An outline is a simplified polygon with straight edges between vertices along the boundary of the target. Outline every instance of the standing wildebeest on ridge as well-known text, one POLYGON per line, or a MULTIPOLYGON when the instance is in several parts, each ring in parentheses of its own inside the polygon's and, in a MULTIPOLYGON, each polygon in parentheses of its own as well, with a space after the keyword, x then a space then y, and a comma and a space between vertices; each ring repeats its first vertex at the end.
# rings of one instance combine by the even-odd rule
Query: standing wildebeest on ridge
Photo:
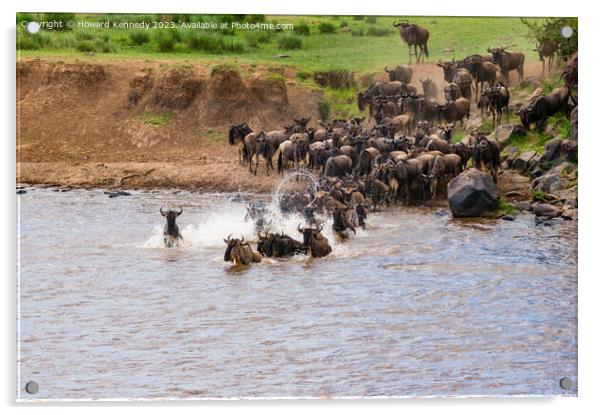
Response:
POLYGON ((414 54, 416 57, 416 63, 419 64, 421 57, 424 64, 424 57, 429 57, 428 48, 429 31, 415 24, 410 24, 406 21, 402 22, 397 22, 392 25, 397 28, 398 28, 401 40, 408 45, 409 59, 409 64, 411 64, 412 46, 414 47, 414 54), (420 48, 420 54, 417 53, 417 48, 420 48))
POLYGON ((182 236, 176 223, 176 219, 183 211, 181 206, 179 211, 168 210, 167 212, 163 211, 163 207, 161 207, 160 212, 162 216, 166 217, 166 224, 163 233, 163 238, 165 247, 171 247, 178 246, 180 240, 183 240, 182 236))
POLYGON ((525 54, 518 52, 506 52, 505 47, 495 48, 489 48, 486 50, 491 53, 493 63, 497 64, 506 85, 509 85, 509 72, 512 70, 517 70, 519 77, 519 82, 522 82, 523 78, 523 67, 525 59, 525 54))
POLYGON ((231 124, 228 133, 228 139, 230 145, 235 145, 239 141, 240 145, 238 152, 239 152, 239 163, 244 164, 245 161, 248 161, 248 155, 246 151, 246 147, 244 142, 244 138, 249 134, 252 133, 252 129, 244 122, 239 124, 231 124))
POLYGON ((554 60, 554 57, 558 48, 557 43, 553 42, 538 41, 536 48, 534 51, 538 52, 539 59, 542 63, 542 79, 545 73, 545 67, 546 65, 545 58, 548 58, 548 75, 550 75, 552 68, 552 64, 554 60))

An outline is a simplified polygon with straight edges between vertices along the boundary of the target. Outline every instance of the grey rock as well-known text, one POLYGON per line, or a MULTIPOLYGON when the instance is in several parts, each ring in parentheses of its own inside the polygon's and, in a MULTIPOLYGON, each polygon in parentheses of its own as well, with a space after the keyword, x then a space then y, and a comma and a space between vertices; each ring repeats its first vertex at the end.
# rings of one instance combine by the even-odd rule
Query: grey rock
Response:
POLYGON ((562 212, 560 209, 552 205, 545 203, 537 202, 532 205, 533 211, 536 216, 548 217, 552 218, 554 217, 558 217, 562 212))
POLYGON ((528 151, 519 155, 514 161, 513 165, 513 169, 517 170, 518 172, 523 173, 530 167, 532 159, 538 154, 534 151, 528 151))
POLYGON ((121 196, 131 196, 131 193, 130 193, 126 191, 113 191, 109 193, 109 198, 113 198, 121 196))
POLYGON ((454 217, 474 217, 483 215, 486 212, 495 209, 500 195, 491 175, 480 171, 474 168, 470 168, 459 175, 450 181, 447 190, 449 207, 454 217))
POLYGON ((531 203, 528 201, 522 201, 518 202, 515 202, 511 203, 511 205, 520 211, 531 211, 531 203))
POLYGON ((575 207, 568 205, 564 205, 562 209, 561 218, 569 220, 573 220, 577 219, 578 215, 578 211, 575 207))
POLYGON ((571 111, 570 118, 571 126, 570 135, 570 139, 575 141, 576 143, 578 140, 578 107, 576 107, 571 111))
POLYGON ((569 162, 563 162, 550 170, 540 177, 533 179, 532 186, 535 190, 548 193, 552 193, 569 188, 571 185, 571 181, 577 177, 577 173, 576 166, 569 162))

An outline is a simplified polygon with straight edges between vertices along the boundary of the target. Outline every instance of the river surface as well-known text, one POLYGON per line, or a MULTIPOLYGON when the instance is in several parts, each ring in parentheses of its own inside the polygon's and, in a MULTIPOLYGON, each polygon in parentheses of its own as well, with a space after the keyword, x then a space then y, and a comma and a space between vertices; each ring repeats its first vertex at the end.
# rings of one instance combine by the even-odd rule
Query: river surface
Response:
MULTIPOLYGON (((453 220, 445 210, 396 208, 369 215, 367 228, 344 242, 336 242, 330 230, 324 233, 335 247, 330 257, 309 261, 304 255, 285 260, 268 260, 244 270, 233 270, 223 260, 225 245, 222 239, 231 233, 254 239, 254 225, 244 220, 246 203, 257 196, 162 191, 133 193, 128 197, 110 198, 100 190, 74 190, 67 192, 30 188, 20 198, 20 213, 18 398, 25 399, 188 398, 227 397, 314 397, 484 395, 575 395, 577 391, 577 225, 575 221, 537 227, 531 214, 518 215, 515 221, 453 220), (160 206, 185 208, 178 221, 185 240, 183 247, 167 249, 162 246, 160 206), (39 383, 39 392, 31 396, 23 390, 29 380, 39 383), (559 379, 569 376, 575 384, 569 391, 560 388, 559 379)), ((275 217, 274 226, 297 238, 298 217, 275 217)))

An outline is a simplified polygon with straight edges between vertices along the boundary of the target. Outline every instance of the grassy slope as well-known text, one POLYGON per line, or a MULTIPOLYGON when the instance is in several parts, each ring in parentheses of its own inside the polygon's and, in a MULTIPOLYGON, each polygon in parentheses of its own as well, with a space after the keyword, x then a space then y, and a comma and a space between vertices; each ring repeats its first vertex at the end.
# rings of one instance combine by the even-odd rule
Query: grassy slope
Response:
MULTIPOLYGON (((268 21, 298 24, 308 23, 312 33, 308 36, 302 36, 304 46, 299 50, 280 50, 277 46, 277 39, 284 34, 270 32, 269 43, 262 43, 255 47, 246 46, 246 52, 227 52, 217 55, 205 52, 189 50, 184 41, 177 42, 173 52, 158 52, 155 42, 133 47, 128 38, 130 29, 75 29, 71 32, 51 32, 51 36, 63 40, 57 42, 61 47, 52 46, 39 50, 26 50, 19 52, 24 56, 84 56, 75 47, 76 42, 70 40, 80 32, 107 36, 114 52, 96 54, 102 58, 186 59, 211 63, 221 63, 233 60, 248 63, 256 62, 292 65, 307 70, 345 69, 362 72, 381 70, 383 66, 408 63, 407 47, 401 45, 398 33, 392 25, 399 17, 379 16, 373 24, 347 16, 267 16, 268 21), (350 30, 363 30, 365 34, 370 27, 390 28, 389 35, 381 37, 367 36, 352 36, 350 30), (317 27, 320 22, 332 22, 337 28, 337 34, 320 34, 317 27), (350 31, 344 32, 339 29, 342 21, 347 22, 350 31), (278 54, 291 55, 286 59, 276 58, 278 54)), ((463 57, 475 53, 484 53, 489 45, 507 44, 512 49, 524 51, 529 59, 536 59, 532 41, 526 38, 527 28, 516 18, 478 17, 409 17, 408 20, 428 28, 431 34, 429 43, 430 61, 463 57), (455 49, 452 53, 442 52, 446 48, 455 49)), ((245 31, 237 30, 234 38, 245 43, 245 31)), ((81 17, 88 20, 95 20, 93 16, 81 17)))

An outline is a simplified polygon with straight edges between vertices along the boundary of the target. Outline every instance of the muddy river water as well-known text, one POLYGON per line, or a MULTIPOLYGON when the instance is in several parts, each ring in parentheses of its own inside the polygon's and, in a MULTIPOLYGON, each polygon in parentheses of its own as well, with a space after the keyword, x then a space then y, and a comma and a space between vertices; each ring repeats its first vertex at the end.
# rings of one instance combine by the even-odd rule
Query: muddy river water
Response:
MULTIPOLYGON (((254 240, 254 225, 244 220, 246 203, 257 196, 163 191, 133 192, 131 196, 110 198, 100 190, 54 191, 50 189, 30 189, 19 197, 20 212, 18 396, 23 399, 412 396, 455 395, 575 395, 577 390, 577 222, 564 222, 549 226, 535 226, 532 214, 518 215, 515 221, 453 220, 445 210, 396 208, 369 215, 367 228, 344 242, 337 242, 330 231, 325 232, 334 248, 331 256, 313 261, 301 256, 285 260, 268 260, 244 270, 233 270, 223 261, 224 239, 230 232, 254 240), (183 247, 167 249, 162 246, 161 205, 185 208, 178 220, 185 241, 183 247), (29 396, 22 387, 31 379, 39 384, 39 392, 29 396), (576 382, 570 390, 560 389, 559 379, 566 376, 576 382)), ((297 238, 298 216, 274 218, 274 226, 297 238)))

